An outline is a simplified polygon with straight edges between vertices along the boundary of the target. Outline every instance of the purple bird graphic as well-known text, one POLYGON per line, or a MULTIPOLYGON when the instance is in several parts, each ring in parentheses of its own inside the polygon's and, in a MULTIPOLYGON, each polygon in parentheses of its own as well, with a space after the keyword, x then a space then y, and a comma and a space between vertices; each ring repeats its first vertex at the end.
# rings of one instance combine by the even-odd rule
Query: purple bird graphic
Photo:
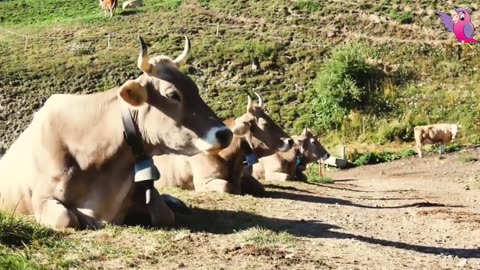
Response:
POLYGON ((471 10, 463 8, 457 8, 455 10, 457 14, 458 18, 457 22, 453 21, 452 17, 443 12, 438 12, 439 18, 440 16, 441 21, 448 30, 449 31, 454 33, 459 43, 457 45, 465 43, 472 48, 472 45, 468 43, 476 43, 479 41, 473 38, 475 29, 471 21, 471 10))

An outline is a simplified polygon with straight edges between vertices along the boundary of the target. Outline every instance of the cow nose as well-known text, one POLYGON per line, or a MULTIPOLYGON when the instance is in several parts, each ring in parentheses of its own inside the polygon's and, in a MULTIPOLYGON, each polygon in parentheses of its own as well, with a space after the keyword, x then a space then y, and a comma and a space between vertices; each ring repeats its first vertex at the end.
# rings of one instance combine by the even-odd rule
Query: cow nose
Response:
POLYGON ((233 135, 232 131, 229 129, 223 129, 216 132, 215 135, 218 141, 221 146, 221 148, 223 148, 227 147, 230 143, 232 139, 233 135))
POLYGON ((322 160, 327 160, 330 156, 329 152, 328 154, 327 152, 322 158, 322 160))
POLYGON ((290 148, 291 147, 294 145, 294 140, 290 138, 286 140, 286 141, 290 148))

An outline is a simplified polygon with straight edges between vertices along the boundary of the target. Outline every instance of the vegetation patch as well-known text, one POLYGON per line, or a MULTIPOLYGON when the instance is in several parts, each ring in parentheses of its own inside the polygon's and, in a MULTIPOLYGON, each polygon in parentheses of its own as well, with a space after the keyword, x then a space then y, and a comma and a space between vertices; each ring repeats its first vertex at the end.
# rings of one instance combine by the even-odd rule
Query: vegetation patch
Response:
POLYGON ((292 235, 286 232, 276 232, 269 229, 264 228, 260 227, 254 227, 239 232, 236 234, 238 238, 242 244, 251 244, 257 246, 256 247, 277 245, 290 244, 294 243, 296 240, 292 235))
POLYGON ((357 166, 361 166, 365 165, 382 163, 414 156, 418 153, 412 150, 408 149, 403 151, 397 152, 385 151, 387 152, 375 152, 363 153, 363 154, 356 152, 352 153, 353 159, 352 163, 357 166))

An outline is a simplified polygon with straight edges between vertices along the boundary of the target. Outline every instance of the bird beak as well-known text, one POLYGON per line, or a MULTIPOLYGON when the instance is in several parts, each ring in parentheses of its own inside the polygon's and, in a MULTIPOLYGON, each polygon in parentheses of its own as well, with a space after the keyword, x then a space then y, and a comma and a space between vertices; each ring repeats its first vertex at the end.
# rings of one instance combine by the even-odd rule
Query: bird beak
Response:
POLYGON ((459 18, 458 14, 456 14, 452 16, 452 20, 456 23, 459 19, 459 18))

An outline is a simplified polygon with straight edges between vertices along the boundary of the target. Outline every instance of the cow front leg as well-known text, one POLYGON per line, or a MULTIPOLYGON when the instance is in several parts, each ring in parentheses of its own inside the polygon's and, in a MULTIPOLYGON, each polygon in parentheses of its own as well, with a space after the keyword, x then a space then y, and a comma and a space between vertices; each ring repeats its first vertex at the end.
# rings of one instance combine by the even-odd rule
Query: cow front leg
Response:
POLYGON ((240 194, 240 190, 236 189, 234 189, 232 185, 227 181, 223 179, 212 179, 207 182, 203 184, 197 185, 195 185, 195 191, 202 192, 216 192, 225 193, 240 194))
POLYGON ((423 157, 422 150, 422 145, 418 144, 417 144, 417 150, 419 158, 422 158, 423 157))
POLYGON ((151 225, 156 227, 173 226, 175 223, 175 214, 170 207, 169 208, 165 201, 159 193, 154 187, 151 191, 151 199, 150 204, 146 205, 148 213, 150 217, 151 225))
POLYGON ((37 200, 33 200, 32 204, 34 209, 34 214, 36 221, 45 226, 58 230, 69 228, 79 229, 81 226, 78 217, 74 213, 68 209, 59 201, 55 199, 46 199, 41 201, 37 200))
POLYGON ((440 150, 440 155, 444 154, 444 149, 445 151, 444 146, 445 148, 444 144, 440 144, 440 148, 439 146, 440 150))
POLYGON ((265 188, 263 184, 253 177, 249 175, 243 175, 241 179, 241 188, 242 194, 256 195, 257 196, 265 194, 265 188))
POLYGON ((266 173, 265 176, 265 180, 274 181, 287 181, 291 180, 288 174, 279 172, 272 172, 270 173, 266 173))

